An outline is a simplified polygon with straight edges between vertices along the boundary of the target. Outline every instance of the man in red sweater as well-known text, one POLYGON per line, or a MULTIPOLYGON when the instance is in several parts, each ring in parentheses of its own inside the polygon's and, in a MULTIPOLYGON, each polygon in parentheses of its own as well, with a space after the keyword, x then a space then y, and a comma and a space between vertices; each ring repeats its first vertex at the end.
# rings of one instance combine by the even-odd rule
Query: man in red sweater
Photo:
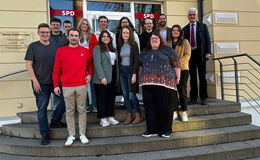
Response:
POLYGON ((60 47, 56 53, 54 66, 53 71, 53 75, 54 91, 56 95, 61 95, 61 89, 59 86, 59 82, 61 82, 63 94, 65 102, 66 108, 66 119, 68 128, 69 136, 66 141, 65 146, 71 146, 75 138, 75 120, 74 116, 76 105, 77 109, 79 118, 79 131, 80 139, 83 144, 89 143, 89 141, 85 135, 86 129, 86 117, 87 119, 86 108, 87 84, 90 82, 92 73, 93 73, 93 68, 92 55, 89 50, 83 47, 79 46, 80 32, 76 29, 69 29, 68 34, 69 46, 60 47))

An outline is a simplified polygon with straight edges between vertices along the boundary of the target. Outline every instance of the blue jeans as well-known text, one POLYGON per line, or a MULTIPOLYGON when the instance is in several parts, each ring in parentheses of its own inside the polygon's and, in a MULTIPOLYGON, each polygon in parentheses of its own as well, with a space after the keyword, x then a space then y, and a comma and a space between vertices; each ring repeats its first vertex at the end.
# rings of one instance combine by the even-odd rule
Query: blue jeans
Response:
POLYGON ((136 93, 128 91, 130 90, 131 77, 130 68, 131 67, 120 66, 120 72, 119 70, 120 76, 120 82, 123 94, 124 100, 124 104, 128 113, 131 113, 131 105, 130 100, 132 100, 134 107, 134 109, 136 113, 140 113, 139 102, 138 97, 137 99, 136 93))
MULTIPOLYGON (((35 94, 37 108, 38 108, 37 112, 39 127, 40 133, 42 136, 46 136, 50 134, 50 130, 48 124, 47 108, 49 103, 51 93, 55 93, 53 92, 54 90, 54 88, 52 84, 40 84, 41 89, 42 90, 38 93, 33 90, 34 96, 35 94)), ((57 101, 53 103, 59 104, 53 112, 51 123, 59 123, 65 111, 65 105, 63 96, 57 96, 54 94, 54 100, 57 101)))

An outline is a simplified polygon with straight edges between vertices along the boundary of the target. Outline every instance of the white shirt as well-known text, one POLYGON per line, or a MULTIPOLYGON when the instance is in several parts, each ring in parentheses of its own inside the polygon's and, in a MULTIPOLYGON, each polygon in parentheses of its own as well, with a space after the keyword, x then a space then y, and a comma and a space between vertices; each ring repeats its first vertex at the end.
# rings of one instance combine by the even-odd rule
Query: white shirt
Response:
POLYGON ((160 34, 162 38, 165 43, 167 42, 167 37, 166 39, 167 35, 167 30, 160 30, 160 34))
MULTIPOLYGON (((194 36, 195 46, 191 49, 196 49, 197 47, 196 37, 198 37, 196 35, 197 31, 196 33, 197 27, 197 22, 195 22, 193 27, 194 29, 194 36)), ((191 35, 192 23, 190 23, 190 44, 191 42, 191 35)))
POLYGON ((116 53, 114 52, 109 51, 110 58, 112 66, 113 65, 115 65, 116 57, 116 53))
POLYGON ((84 42, 79 44, 81 45, 80 46, 84 47, 85 48, 89 49, 89 45, 88 41, 84 40, 84 42))

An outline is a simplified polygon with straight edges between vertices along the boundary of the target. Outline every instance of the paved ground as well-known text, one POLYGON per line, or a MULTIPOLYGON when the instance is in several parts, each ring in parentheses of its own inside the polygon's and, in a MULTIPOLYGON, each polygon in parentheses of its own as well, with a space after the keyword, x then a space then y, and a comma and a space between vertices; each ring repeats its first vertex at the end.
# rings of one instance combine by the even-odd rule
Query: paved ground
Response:
MULTIPOLYGON (((250 106, 242 106, 242 112, 247 113, 252 115, 252 124, 259 126, 260 126, 260 116, 258 112, 257 114, 257 111, 253 108, 250 106)), ((255 107, 260 113, 260 106, 255 106, 255 107)))
MULTIPOLYGON (((70 160, 73 158, 69 157, 50 158, 44 157, 37 157, 19 156, 12 155, 0 154, 0 160, 70 160)), ((260 126, 260 117, 259 113, 256 112, 255 109, 244 104, 242 104, 242 112, 244 112, 252 115, 252 124, 259 126, 260 126)), ((17 117, 9 117, 7 118, 0 118, 0 127, 5 124, 12 123, 19 123, 20 121, 21 120, 17 117)), ((260 160, 260 157, 256 158, 255 158, 247 159, 248 160, 260 160)), ((75 158, 78 160, 85 160, 85 157, 80 157, 82 158, 75 158)), ((260 113, 260 106, 256 107, 255 107, 260 113)), ((93 157, 94 159, 98 159, 98 157, 93 157)), ((145 160, 145 158, 143 159, 145 160)))

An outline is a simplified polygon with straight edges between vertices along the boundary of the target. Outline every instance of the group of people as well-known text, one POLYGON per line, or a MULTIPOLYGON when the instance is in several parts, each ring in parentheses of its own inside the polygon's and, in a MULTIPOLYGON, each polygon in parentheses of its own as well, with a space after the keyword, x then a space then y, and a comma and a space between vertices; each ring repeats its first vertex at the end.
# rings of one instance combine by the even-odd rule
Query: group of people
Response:
POLYGON ((179 25, 175 25, 170 28, 167 25, 167 18, 165 14, 160 15, 158 21, 160 27, 156 31, 154 28, 155 25, 153 19, 148 18, 144 20, 144 26, 145 30, 139 37, 128 17, 122 17, 119 22, 116 35, 107 29, 109 21, 106 16, 100 16, 98 20, 99 26, 99 30, 93 33, 88 19, 81 19, 77 27, 73 29, 71 21, 64 21, 63 25, 65 33, 61 33, 60 29, 61 25, 61 21, 57 18, 53 18, 50 23, 51 27, 45 23, 38 24, 38 33, 40 40, 30 44, 25 55, 26 66, 32 81, 33 92, 36 98, 38 120, 40 132, 42 136, 41 143, 43 146, 49 144, 50 128, 67 127, 69 134, 64 146, 71 146, 75 140, 75 109, 78 113, 79 139, 84 144, 90 143, 86 135, 87 108, 91 108, 90 111, 96 112, 102 127, 119 124, 119 121, 114 118, 114 105, 116 95, 121 92, 124 98, 124 104, 126 111, 126 116, 123 124, 139 124, 142 120, 141 113, 137 94, 141 85, 145 112, 147 131, 141 135, 147 137, 158 135, 166 138, 171 136, 173 119, 181 118, 182 121, 188 121, 187 108, 187 104, 196 104, 198 98, 197 75, 197 69, 199 74, 199 93, 202 105, 207 105, 207 82, 205 77, 206 69, 206 61, 211 55, 210 41, 208 30, 206 25, 197 21, 197 8, 190 8, 188 11, 188 18, 190 23, 182 29, 179 25), (49 127, 47 116, 47 108, 51 94, 54 93, 53 98, 53 109, 52 118, 49 127), (191 85, 190 100, 188 103, 187 92, 187 82, 190 74, 190 83, 191 85), (61 122, 62 116, 66 112, 66 124, 61 122), (134 110, 134 115, 132 112, 132 105, 134 110), (181 107, 179 110, 179 103, 181 107))

